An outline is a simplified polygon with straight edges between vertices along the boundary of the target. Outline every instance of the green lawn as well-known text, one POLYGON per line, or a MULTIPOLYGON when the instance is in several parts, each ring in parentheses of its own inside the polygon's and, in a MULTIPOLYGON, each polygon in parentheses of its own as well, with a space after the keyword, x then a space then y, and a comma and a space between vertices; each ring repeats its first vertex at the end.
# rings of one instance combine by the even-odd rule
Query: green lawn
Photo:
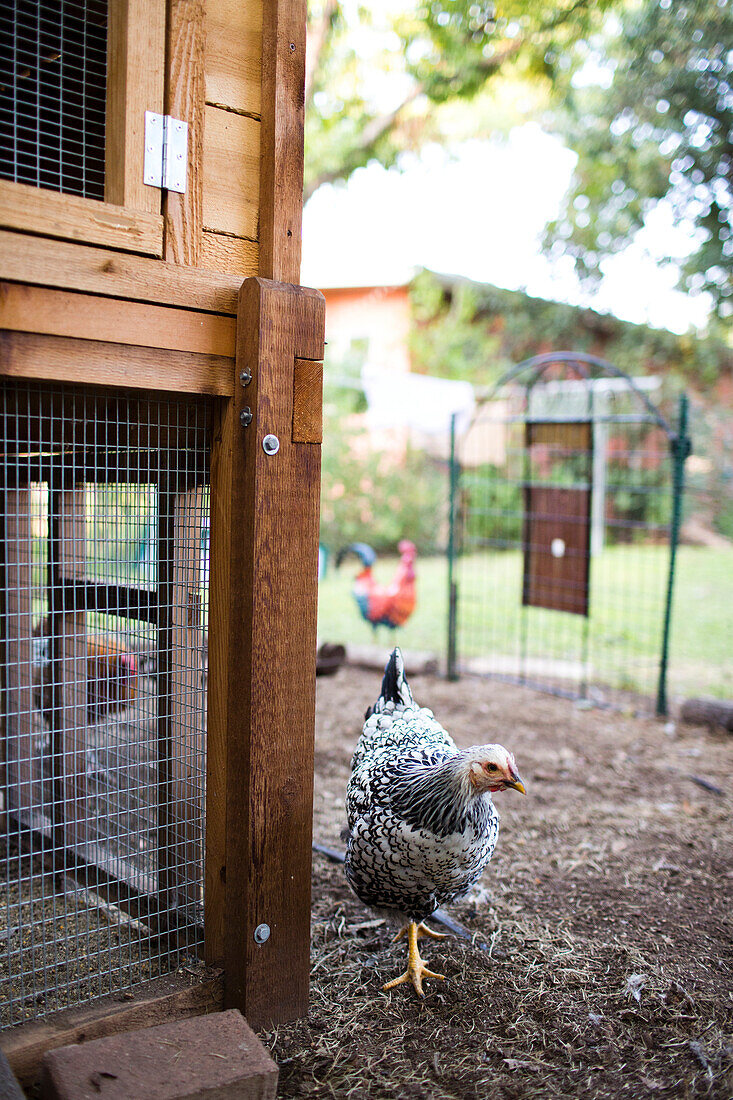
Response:
MULTIPOLYGON (((593 679, 610 686, 653 694, 656 689, 669 554, 665 546, 611 546, 592 560, 590 619, 538 608, 521 608, 522 558, 518 551, 475 553, 460 560, 456 575, 459 586, 459 654, 464 658, 498 657, 511 663, 521 652, 530 659, 548 658, 558 662, 590 663, 593 679)), ((679 551, 675 592, 669 689, 671 695, 709 694, 728 697, 733 693, 733 552, 683 546, 679 551)), ((447 610, 447 567, 443 558, 418 560, 418 607, 406 627, 393 632, 382 626, 376 632, 360 618, 350 592, 357 565, 349 561, 339 570, 330 569, 319 587, 319 636, 322 641, 382 645, 386 653, 395 642, 407 648, 445 654, 447 610)), ((374 566, 376 579, 387 583, 396 568, 396 559, 382 559, 374 566)))

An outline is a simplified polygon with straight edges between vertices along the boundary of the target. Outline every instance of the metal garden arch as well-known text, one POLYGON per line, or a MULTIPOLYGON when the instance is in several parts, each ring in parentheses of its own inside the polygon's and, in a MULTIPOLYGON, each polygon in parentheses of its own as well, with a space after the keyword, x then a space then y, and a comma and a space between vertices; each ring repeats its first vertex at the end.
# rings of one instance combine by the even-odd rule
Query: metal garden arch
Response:
POLYGON ((450 495, 448 673, 453 679, 463 672, 497 677, 605 705, 627 705, 641 696, 654 697, 658 714, 667 713, 667 678, 674 578, 684 484, 684 463, 689 451, 687 395, 679 396, 677 426, 673 427, 654 399, 662 385, 659 376, 633 378, 605 359, 575 352, 554 352, 529 358, 506 372, 482 399, 468 429, 459 435, 452 424, 450 495))

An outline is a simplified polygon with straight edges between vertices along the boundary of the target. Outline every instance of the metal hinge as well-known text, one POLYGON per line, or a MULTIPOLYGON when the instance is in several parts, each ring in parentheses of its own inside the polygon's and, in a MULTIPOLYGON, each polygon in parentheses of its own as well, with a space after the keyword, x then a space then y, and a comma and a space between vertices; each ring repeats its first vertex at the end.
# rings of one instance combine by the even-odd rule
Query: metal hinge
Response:
POLYGON ((145 111, 145 122, 144 184, 159 187, 185 194, 186 188, 188 124, 172 117, 145 111))

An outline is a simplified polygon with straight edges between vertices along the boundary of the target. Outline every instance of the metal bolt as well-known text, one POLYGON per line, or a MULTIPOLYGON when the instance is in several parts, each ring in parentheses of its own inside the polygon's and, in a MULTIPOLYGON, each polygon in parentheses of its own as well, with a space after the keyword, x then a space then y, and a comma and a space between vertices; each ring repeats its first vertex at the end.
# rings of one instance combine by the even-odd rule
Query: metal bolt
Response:
POLYGON ((252 372, 246 368, 241 371, 239 376, 239 380, 242 386, 245 387, 251 383, 252 379, 252 372))
POLYGON ((264 437, 262 444, 264 450, 266 454, 271 456, 275 454, 279 451, 280 445, 278 437, 272 434, 269 434, 264 437))
POLYGON ((269 939, 271 932, 269 925, 265 923, 260 923, 254 931, 254 939, 257 944, 264 944, 269 939))
POLYGON ((251 409, 248 407, 244 407, 240 413, 240 421, 243 427, 247 427, 252 422, 253 416, 251 409))

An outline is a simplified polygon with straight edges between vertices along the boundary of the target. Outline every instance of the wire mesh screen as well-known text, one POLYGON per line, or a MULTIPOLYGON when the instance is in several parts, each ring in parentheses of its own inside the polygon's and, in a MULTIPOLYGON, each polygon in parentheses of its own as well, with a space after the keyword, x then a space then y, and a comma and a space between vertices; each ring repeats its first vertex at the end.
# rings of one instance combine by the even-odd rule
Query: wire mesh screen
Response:
POLYGON ((671 645, 670 688, 673 699, 706 696, 730 699, 733 680, 733 482, 733 421, 726 401, 716 401, 707 394, 691 395, 690 432, 693 448, 685 467, 685 489, 681 543, 678 553, 674 597, 674 612, 671 645))
POLYGON ((208 404, 10 383, 3 386, 2 586, 4 897, 0 904, 0 1017, 6 1026, 137 983, 175 968, 203 942, 203 851, 208 591, 208 404))
POLYGON ((623 377, 586 376, 561 362, 524 383, 505 386, 483 405, 459 449, 461 468, 457 506, 460 552, 456 573, 459 594, 457 648, 461 671, 491 675, 601 704, 653 706, 658 686, 668 577, 672 484, 670 443, 662 421, 623 377))
POLYGON ((107 73, 107 0, 5 0, 0 7, 0 178, 91 198, 104 199, 106 77, 107 73))

